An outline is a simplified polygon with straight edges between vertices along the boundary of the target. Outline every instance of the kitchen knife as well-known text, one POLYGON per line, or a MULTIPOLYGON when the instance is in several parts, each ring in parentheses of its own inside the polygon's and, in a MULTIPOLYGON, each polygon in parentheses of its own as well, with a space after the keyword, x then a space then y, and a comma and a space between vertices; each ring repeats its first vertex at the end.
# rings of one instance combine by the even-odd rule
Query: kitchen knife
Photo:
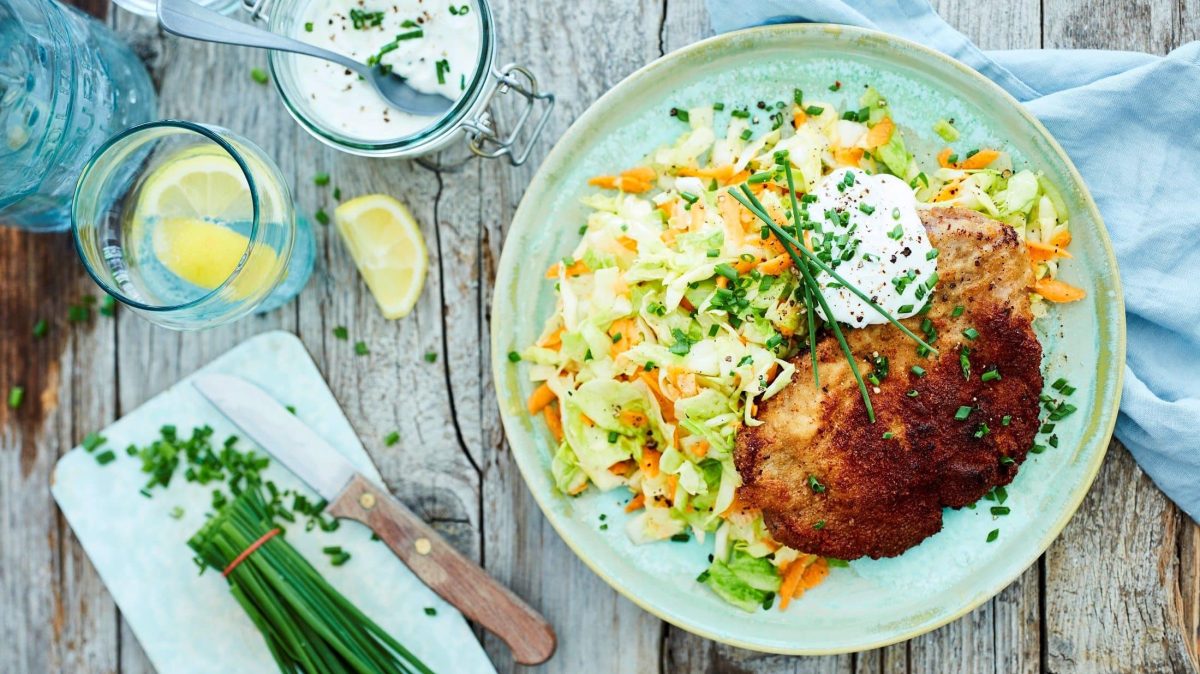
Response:
POLYGON ((328 501, 327 512, 335 517, 357 520, 372 529, 407 566, 434 591, 469 618, 507 642, 517 663, 531 665, 549 660, 557 645, 554 631, 544 618, 516 595, 489 576, 482 568, 459 553, 428 525, 385 490, 361 475, 343 455, 313 432, 265 391, 237 376, 204 373, 193 378, 194 387, 255 442, 328 501))

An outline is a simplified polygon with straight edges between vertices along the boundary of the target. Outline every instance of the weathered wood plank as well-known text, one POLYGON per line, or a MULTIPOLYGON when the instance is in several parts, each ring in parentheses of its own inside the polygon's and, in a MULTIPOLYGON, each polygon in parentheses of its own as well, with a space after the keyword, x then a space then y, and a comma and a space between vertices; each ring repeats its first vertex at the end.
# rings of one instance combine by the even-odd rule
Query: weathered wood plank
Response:
MULTIPOLYGON (((568 550, 548 524, 529 495, 498 430, 491 379, 484 370, 489 419, 485 422, 484 497, 484 557, 490 571, 545 613, 560 635, 559 652, 538 672, 653 672, 659 669, 661 623, 609 589, 568 550)), ((504 231, 537 164, 557 137, 592 101, 634 70, 657 56, 662 2, 622 3, 521 2, 506 0, 494 3, 501 43, 500 62, 517 61, 531 67, 543 87, 560 95, 557 110, 529 164, 516 170, 491 161, 483 167, 482 179, 485 280, 489 285, 484 297, 490 301, 494 269, 504 231)), ((505 647, 488 636, 484 643, 501 672, 513 671, 505 647)))

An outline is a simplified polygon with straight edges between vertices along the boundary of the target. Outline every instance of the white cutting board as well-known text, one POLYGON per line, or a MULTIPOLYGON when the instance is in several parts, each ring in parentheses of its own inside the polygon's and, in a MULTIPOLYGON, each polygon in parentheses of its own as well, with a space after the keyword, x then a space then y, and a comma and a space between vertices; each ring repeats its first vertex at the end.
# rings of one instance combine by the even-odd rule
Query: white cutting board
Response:
MULTIPOLYGON (((267 674, 278 670, 260 634, 231 595, 221 573, 210 569, 200 576, 187 540, 201 527, 210 511, 212 488, 185 482, 182 465, 168 489, 154 488, 149 499, 139 493, 149 477, 140 471, 140 460, 125 455, 127 445, 145 445, 158 438, 161 425, 175 424, 181 437, 189 437, 192 428, 206 424, 214 428, 213 443, 216 448, 230 435, 240 435, 239 449, 257 448, 190 385, 191 375, 100 432, 108 444, 90 454, 78 446, 58 461, 50 490, 75 533, 153 664, 163 674, 267 674), (107 448, 117 453, 116 461, 101 467, 93 457, 107 448), (185 512, 179 520, 169 515, 177 505, 185 512)), ((296 524, 287 524, 287 540, 337 589, 439 674, 491 673, 495 671, 461 614, 430 590, 381 542, 371 540, 371 531, 356 522, 343 520, 338 530, 305 532, 299 516, 296 524), (342 567, 331 566, 321 547, 339 545, 353 557, 342 567), (436 608, 436 616, 426 615, 426 607, 436 608)), ((263 388, 283 404, 295 406, 297 416, 349 459, 364 475, 382 484, 379 474, 305 348, 294 335, 279 331, 252 337, 199 370, 239 375, 263 388)), ((303 490, 312 501, 318 497, 274 460, 264 475, 281 489, 303 490)))

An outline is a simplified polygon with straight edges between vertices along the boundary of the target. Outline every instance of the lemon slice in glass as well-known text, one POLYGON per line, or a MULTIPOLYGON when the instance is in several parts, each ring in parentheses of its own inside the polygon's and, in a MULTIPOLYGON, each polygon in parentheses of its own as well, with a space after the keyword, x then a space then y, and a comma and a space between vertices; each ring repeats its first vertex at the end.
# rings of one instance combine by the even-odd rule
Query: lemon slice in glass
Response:
MULTIPOLYGON (((249 245, 248 237, 221 225, 196 218, 171 217, 160 220, 153 228, 152 237, 154 253, 160 263, 177 276, 190 283, 206 290, 211 290, 221 285, 234 271, 249 245)), ((231 285, 233 299, 242 299, 272 282, 271 276, 277 267, 277 254, 268 246, 256 246, 244 268, 231 285)))
POLYGON ((253 206, 247 181, 239 164, 221 148, 202 146, 186 149, 165 159, 147 178, 140 190, 136 211, 138 219, 181 217, 205 217, 228 221, 251 221, 253 214, 253 206))
POLYGON ((428 266, 426 247, 418 225, 405 205, 390 196, 376 194, 359 197, 339 205, 334 214, 335 223, 369 289, 376 300, 385 318, 394 320, 410 313, 421 293, 428 266))

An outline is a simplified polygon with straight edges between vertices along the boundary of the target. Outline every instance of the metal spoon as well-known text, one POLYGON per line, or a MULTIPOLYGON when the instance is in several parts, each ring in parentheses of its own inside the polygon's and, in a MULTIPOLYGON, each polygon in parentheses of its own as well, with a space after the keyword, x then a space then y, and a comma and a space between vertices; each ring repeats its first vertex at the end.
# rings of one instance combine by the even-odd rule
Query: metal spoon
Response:
POLYGON ((180 36, 205 41, 298 53, 333 62, 353 71, 369 82, 382 97, 395 108, 414 115, 427 116, 441 115, 452 107, 453 101, 441 95, 422 93, 410 86, 405 79, 378 66, 372 67, 334 52, 248 25, 186 0, 159 0, 157 12, 160 25, 168 32, 180 36))

